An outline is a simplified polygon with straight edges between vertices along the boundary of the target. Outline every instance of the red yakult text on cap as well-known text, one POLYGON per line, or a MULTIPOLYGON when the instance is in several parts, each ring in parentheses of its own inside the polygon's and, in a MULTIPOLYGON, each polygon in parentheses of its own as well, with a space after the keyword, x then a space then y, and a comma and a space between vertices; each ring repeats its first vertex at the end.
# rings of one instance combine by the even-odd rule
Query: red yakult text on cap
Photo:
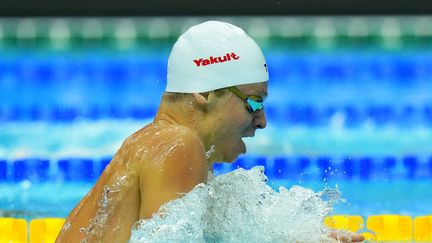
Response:
POLYGON ((193 60, 193 61, 197 66, 197 67, 209 65, 218 63, 222 63, 228 61, 237 60, 241 57, 239 56, 238 56, 233 52, 229 53, 225 54, 227 55, 216 57, 210 56, 209 58, 205 59, 202 58, 200 59, 193 60))

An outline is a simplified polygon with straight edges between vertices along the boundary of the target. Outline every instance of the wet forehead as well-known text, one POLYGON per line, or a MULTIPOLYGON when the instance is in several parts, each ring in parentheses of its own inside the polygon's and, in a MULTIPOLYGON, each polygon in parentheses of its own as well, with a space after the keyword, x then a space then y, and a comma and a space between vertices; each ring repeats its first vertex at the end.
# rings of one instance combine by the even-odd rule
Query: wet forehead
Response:
POLYGON ((268 94, 267 86, 267 82, 263 82, 263 83, 254 84, 242 85, 237 86, 239 89, 247 95, 256 95, 266 98, 268 94))

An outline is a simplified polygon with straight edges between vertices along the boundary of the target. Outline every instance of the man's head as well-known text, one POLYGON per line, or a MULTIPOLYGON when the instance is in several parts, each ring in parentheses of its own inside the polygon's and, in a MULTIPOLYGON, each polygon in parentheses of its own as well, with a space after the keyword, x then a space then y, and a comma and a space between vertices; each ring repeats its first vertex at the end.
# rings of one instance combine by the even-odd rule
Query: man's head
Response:
MULTIPOLYGON (((251 110, 250 106, 247 101, 227 89, 226 95, 220 98, 212 97, 211 91, 206 101, 213 109, 209 111, 205 119, 205 124, 211 129, 209 143, 211 145, 215 145, 216 150, 211 159, 214 161, 225 161, 229 162, 233 161, 241 154, 246 152, 246 146, 242 139, 245 137, 253 137, 257 129, 262 129, 266 127, 266 117, 263 109, 259 109, 255 111, 251 110)), ((235 87, 243 94, 248 97, 254 97, 263 100, 267 97, 267 82, 262 83, 241 85, 235 87)), ((196 94, 198 97, 200 94, 196 94)))
POLYGON ((179 38, 173 47, 168 62, 168 70, 166 91, 180 93, 198 93, 211 91, 232 86, 264 82, 269 80, 266 61, 261 50, 254 40, 249 37, 242 29, 233 25, 227 23, 216 21, 209 21, 191 27, 183 34, 179 38))
MULTIPOLYGON (((199 114, 198 122, 194 125, 200 134, 207 149, 214 144, 215 150, 210 160, 215 161, 234 161, 239 154, 247 151, 241 138, 255 135, 255 130, 266 126, 266 120, 263 108, 263 101, 267 95, 267 82, 269 78, 267 65, 261 50, 257 44, 241 29, 231 24, 215 21, 209 21, 192 27, 179 37, 171 52, 168 63, 168 69, 166 95, 180 100, 184 103, 189 102, 199 114)), ((194 120, 189 113, 189 120, 194 120)))

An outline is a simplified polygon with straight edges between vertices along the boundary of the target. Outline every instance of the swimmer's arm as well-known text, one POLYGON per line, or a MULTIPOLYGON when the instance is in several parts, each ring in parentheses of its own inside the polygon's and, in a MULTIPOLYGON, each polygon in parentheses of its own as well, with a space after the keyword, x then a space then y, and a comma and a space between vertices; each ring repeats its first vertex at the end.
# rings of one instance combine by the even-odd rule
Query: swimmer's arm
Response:
POLYGON ((203 147, 199 142, 198 144, 195 137, 186 138, 182 138, 182 143, 178 145, 160 160, 161 166, 149 173, 148 170, 140 176, 140 192, 141 196, 140 211, 140 219, 145 218, 151 218, 153 214, 157 212, 160 206, 167 202, 180 197, 182 193, 186 193, 192 190, 197 184, 206 182, 208 170, 203 147))

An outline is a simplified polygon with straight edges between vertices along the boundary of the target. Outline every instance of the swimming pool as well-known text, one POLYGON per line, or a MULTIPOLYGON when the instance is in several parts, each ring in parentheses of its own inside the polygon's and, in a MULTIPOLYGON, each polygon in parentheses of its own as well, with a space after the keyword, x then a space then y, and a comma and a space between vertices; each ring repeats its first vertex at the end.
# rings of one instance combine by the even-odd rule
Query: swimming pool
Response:
MULTIPOLYGON (((254 165, 265 165, 270 186, 300 184, 317 190, 337 186, 349 203, 337 205, 335 213, 367 216, 377 214, 427 215, 432 213, 432 155, 430 151, 432 143, 432 66, 431 33, 420 28, 431 21, 430 17, 419 18, 387 18, 377 19, 347 18, 345 24, 335 18, 280 18, 232 18, 231 20, 250 31, 264 47, 270 71, 269 96, 266 105, 269 126, 255 137, 246 141, 249 153, 232 165, 216 165, 216 173, 224 173, 239 167, 250 168, 254 165), (292 27, 286 30, 276 25, 280 21, 292 27), (395 34, 385 32, 388 28, 400 31, 395 34), (349 31, 359 31, 360 35, 348 35, 349 31), (366 34, 360 33, 366 27, 366 34)), ((173 39, 184 27, 201 19, 163 19, 101 20, 96 19, 64 20, 9 20, 1 22, 0 55, 0 155, 0 215, 30 219, 42 217, 65 217, 71 209, 89 189, 124 139, 149 121, 154 114, 165 85, 166 62, 173 39), (92 27, 101 31, 88 32, 92 27)))
MULTIPOLYGON (((46 217, 65 217, 70 210, 90 188, 124 138, 142 126, 146 121, 133 121, 99 120, 101 121, 86 121, 63 124, 39 123, 3 124, 0 134, 4 137, 13 138, 8 140, 13 145, 8 145, 3 141, 5 149, 10 157, 0 162, 1 171, 0 176, 2 193, 0 197, 1 208, 11 212, 6 215, 24 215, 29 218, 46 217), (26 128, 30 132, 23 132, 26 128)), ((215 166, 217 174, 227 172, 239 167, 250 168, 254 165, 265 165, 270 185, 277 189, 279 185, 288 186, 298 184, 320 190, 327 186, 333 188, 337 186, 349 203, 339 205, 338 213, 361 215, 382 214, 386 213, 407 214, 414 216, 427 214, 432 210, 430 202, 432 196, 430 188, 432 172, 431 157, 414 154, 398 155, 399 147, 388 146, 384 152, 363 154, 364 148, 350 148, 349 154, 329 152, 341 142, 333 138, 333 144, 315 148, 313 153, 305 150, 303 154, 296 154, 285 148, 286 144, 267 144, 275 136, 270 125, 269 130, 260 131, 256 138, 247 141, 250 154, 242 156, 235 164, 223 164, 215 166), (282 153, 269 150, 265 153, 263 147, 274 147, 279 146, 278 151, 287 151, 282 153)), ((293 135, 298 128, 291 128, 279 136, 291 134, 290 150, 294 146, 305 146, 310 142, 301 140, 307 133, 301 131, 297 137, 293 135)), ((348 143, 355 141, 367 144, 364 135, 353 136, 352 141, 342 141, 348 143)), ((369 141, 369 147, 382 146, 386 139, 369 141)), ((318 131, 311 130, 309 136, 318 131)))

